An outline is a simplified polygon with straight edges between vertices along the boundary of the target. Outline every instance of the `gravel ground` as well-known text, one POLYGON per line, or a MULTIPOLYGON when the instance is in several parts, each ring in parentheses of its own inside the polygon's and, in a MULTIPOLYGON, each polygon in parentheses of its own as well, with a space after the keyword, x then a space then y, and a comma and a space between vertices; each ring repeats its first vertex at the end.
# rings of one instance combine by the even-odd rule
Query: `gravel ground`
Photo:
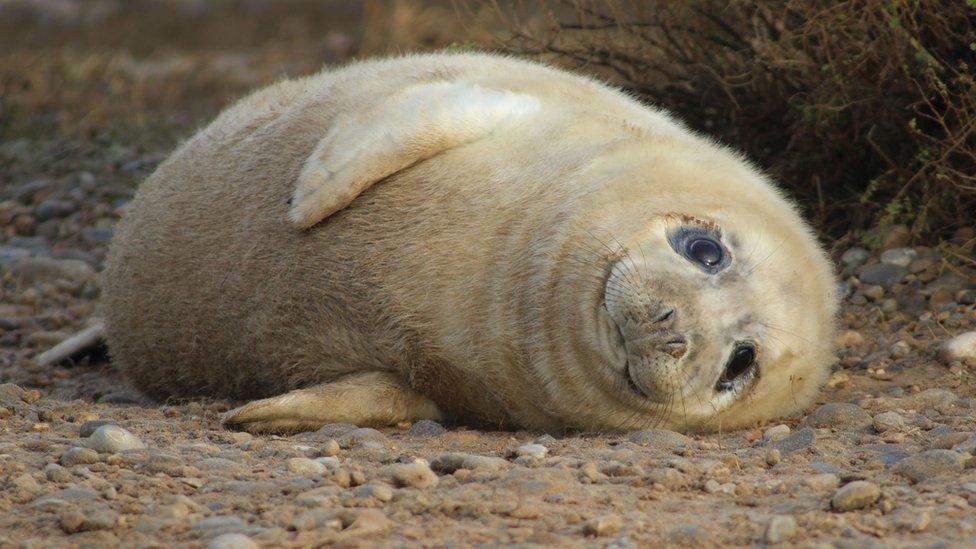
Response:
MULTIPOLYGON (((3 105, 20 113, 0 126, 0 437, 0 547, 202 546, 220 548, 316 546, 322 544, 415 546, 523 544, 632 547, 663 543, 691 546, 794 544, 806 546, 976 546, 976 254, 973 228, 934 248, 911 247, 904 227, 894 227, 878 238, 878 250, 844 247, 835 253, 845 295, 836 368, 818 405, 804 414, 743 431, 688 436, 660 429, 612 434, 489 432, 425 422, 377 430, 341 424, 290 437, 257 437, 220 428, 217 417, 234 403, 220 401, 151 403, 132 390, 103 357, 93 356, 71 365, 39 368, 36 355, 91 322, 98 303, 97 273, 104 267, 106 245, 136 186, 179 140, 226 101, 194 102, 194 116, 176 108, 189 100, 167 96, 154 105, 125 102, 203 76, 180 65, 167 75, 136 81, 109 79, 125 91, 113 105, 158 114, 135 124, 128 112, 65 127, 88 99, 60 96, 52 101, 32 71, 37 67, 12 54, 0 57, 0 81, 32 83, 28 92, 8 85, 3 105)), ((227 95, 273 78, 274 71, 252 58, 255 73, 227 95)), ((330 35, 322 47, 356 50, 357 39, 330 35)), ((114 71, 131 71, 132 66, 106 63, 114 71)), ((44 65, 48 78, 64 66, 44 65)), ((105 79, 103 71, 83 78, 105 79)))

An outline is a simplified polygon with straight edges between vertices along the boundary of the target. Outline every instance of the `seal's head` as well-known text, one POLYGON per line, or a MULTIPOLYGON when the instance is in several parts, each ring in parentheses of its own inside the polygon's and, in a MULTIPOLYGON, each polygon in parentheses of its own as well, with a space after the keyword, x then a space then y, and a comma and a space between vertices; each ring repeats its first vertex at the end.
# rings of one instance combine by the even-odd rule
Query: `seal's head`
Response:
POLYGON ((703 147, 667 149, 649 157, 633 150, 626 154, 628 167, 608 182, 599 220, 589 232, 605 252, 595 262, 603 267, 603 279, 592 284, 593 296, 582 307, 596 310, 590 329, 598 335, 588 341, 603 360, 588 373, 591 384, 599 386, 614 410, 592 420, 597 428, 662 426, 683 430, 729 429, 794 412, 809 404, 825 382, 833 356, 832 347, 836 308, 835 281, 827 258, 796 211, 762 175, 738 157, 710 144, 703 147))

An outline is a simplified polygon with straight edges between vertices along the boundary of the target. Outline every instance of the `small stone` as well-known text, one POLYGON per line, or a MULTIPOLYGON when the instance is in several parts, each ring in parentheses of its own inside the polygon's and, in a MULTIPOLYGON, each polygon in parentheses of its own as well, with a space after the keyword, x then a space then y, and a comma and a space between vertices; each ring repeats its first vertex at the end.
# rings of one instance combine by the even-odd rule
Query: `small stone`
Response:
POLYGON ((803 483, 812 490, 816 492, 831 490, 835 490, 840 485, 840 479, 836 474, 830 473, 823 473, 812 475, 804 479, 803 483))
POLYGON ((907 246, 911 238, 911 230, 905 225, 898 224, 890 227, 885 234, 882 243, 881 250, 888 250, 907 246))
POLYGON ((628 438, 631 442, 652 448, 671 451, 681 448, 685 448, 691 446, 693 442, 691 438, 671 430, 659 429, 643 429, 631 433, 628 438))
POLYGON ((886 313, 893 313, 897 311, 899 307, 898 300, 894 298, 888 298, 883 301, 881 305, 881 310, 886 313))
POLYGON ((864 263, 870 256, 868 250, 858 247, 852 247, 844 252, 840 258, 842 263, 846 265, 858 266, 864 263))
POLYGON ((871 301, 876 302, 882 300, 885 294, 885 291, 883 287, 878 285, 870 285, 864 284, 860 289, 861 293, 871 301))
POLYGON ((387 439, 386 435, 372 428, 356 428, 345 433, 338 437, 337 441, 341 448, 351 448, 366 442, 380 442, 385 443, 387 439))
POLYGON ((211 540, 206 549, 258 549, 259 545, 246 535, 239 533, 225 533, 211 540))
POLYGON ((600 537, 613 535, 621 530, 623 526, 623 519, 618 515, 607 515, 586 521, 581 528, 582 535, 591 536, 596 536, 600 537))
POLYGON ((951 450, 933 449, 900 460, 894 467, 895 472, 910 479, 914 482, 918 482, 939 476, 955 474, 962 472, 965 466, 968 456, 951 450))
POLYGON ((357 495, 360 497, 372 497, 382 502, 388 502, 392 500, 394 496, 393 490, 388 486, 381 484, 372 484, 362 486, 357 489, 357 495))
POLYGON ((323 463, 307 458, 299 457, 291 458, 286 461, 286 467, 290 472, 301 475, 310 476, 321 476, 326 472, 327 468, 323 463))
POLYGON ((73 478, 71 474, 64 468, 54 463, 50 463, 44 467, 45 477, 50 481, 60 483, 70 482, 73 478))
POLYGON ((945 342, 942 347, 941 351, 944 359, 948 362, 955 360, 962 361, 968 359, 976 359, 976 331, 971 331, 960 334, 945 342))
POLYGON ((838 334, 835 340, 836 346, 847 348, 856 347, 864 343, 864 338, 861 333, 853 330, 845 330, 838 334))
POLYGON ((976 304, 976 290, 970 289, 962 289, 957 292, 955 296, 955 301, 961 304, 966 305, 971 305, 976 304))
POLYGON ((767 448, 764 454, 764 460, 768 466, 774 466, 781 461, 781 453, 779 449, 773 448, 767 448))
POLYGON ((83 282, 93 279, 95 275, 95 271, 93 267, 84 261, 69 259, 58 260, 40 256, 22 258, 10 265, 9 270, 15 277, 23 283, 31 284, 44 282, 53 283, 62 280, 74 282, 83 282))
POLYGON ((886 287, 891 287, 901 282, 907 273, 907 268, 900 266, 887 263, 877 263, 863 268, 859 274, 858 277, 862 284, 876 285, 886 287))
POLYGON ((191 527, 193 530, 205 532, 209 535, 220 535, 225 533, 240 532, 247 530, 247 523, 241 518, 234 516, 213 516, 202 519, 191 527))
POLYGON ((319 456, 326 457, 332 457, 337 455, 340 451, 340 447, 337 441, 333 439, 329 439, 320 447, 318 452, 319 456))
POLYGON ((447 430, 445 427, 436 421, 424 419, 416 422, 412 425, 408 431, 408 434, 418 437, 436 437, 444 434, 447 430))
POLYGON ((95 430, 91 436, 87 439, 87 446, 92 449, 100 453, 118 453, 130 450, 136 450, 145 449, 144 443, 137 437, 128 431, 116 425, 103 425, 95 430))
POLYGON ((177 455, 165 452, 154 451, 150 454, 146 467, 153 472, 164 473, 173 476, 181 476, 184 463, 182 458, 177 455))
POLYGON ((81 531, 86 518, 84 514, 75 509, 68 509, 59 514, 59 525, 64 532, 70 534, 81 531))
POLYGON ((907 267, 918 257, 918 253, 913 248, 894 248, 883 252, 880 258, 881 262, 903 267, 907 267))
POLYGON ((772 517, 767 524, 764 535, 765 541, 770 544, 775 544, 787 542, 795 536, 797 527, 795 519, 790 516, 777 515, 772 517))
POLYGON ((899 430, 904 428, 906 424, 905 418, 900 414, 893 411, 879 413, 873 417, 873 425, 876 431, 880 433, 884 433, 888 431, 899 430))
POLYGON ((892 358, 897 359, 901 359, 907 357, 911 352, 911 347, 907 342, 903 341, 898 341, 891 346, 890 351, 892 358))
POLYGON ((526 444, 520 446, 515 449, 515 455, 519 457, 526 457, 539 460, 544 459, 548 452, 548 448, 540 444, 526 444))
POLYGON ((13 478, 11 482, 12 487, 27 493, 37 493, 41 488, 33 476, 28 473, 23 473, 13 478))
POLYGON ((831 504, 832 508, 840 512, 850 511, 863 508, 873 504, 879 499, 881 494, 880 489, 876 484, 868 481, 855 481, 847 484, 837 490, 832 497, 831 504))
POLYGON ((429 466, 422 462, 413 462, 413 463, 389 465, 386 469, 386 473, 392 480, 394 484, 401 487, 426 488, 438 485, 439 479, 429 466))
POLYGON ((672 543, 684 546, 711 546, 711 536, 708 530, 700 526, 692 524, 688 524, 675 527, 668 532, 668 538, 672 543))
POLYGON ((833 402, 822 405, 807 416, 806 423, 812 427, 823 428, 833 428, 860 429, 871 425, 872 419, 868 413, 858 406, 853 404, 837 402, 833 402))
POLYGON ((966 440, 955 445, 952 449, 953 451, 958 452, 962 454, 976 454, 976 436, 972 436, 966 440))
POLYGON ((772 426, 766 429, 762 435, 765 440, 773 442, 781 440, 789 435, 791 431, 790 426, 783 424, 777 424, 779 425, 772 426))
POLYGON ((89 448, 77 447, 72 447, 64 452, 59 459, 62 466, 69 467, 79 465, 94 463, 98 461, 98 456, 97 452, 89 448))
POLYGON ((118 425, 114 420, 90 420, 92 421, 87 421, 82 424, 79 429, 79 436, 83 438, 88 438, 100 427, 106 425, 118 425))
POLYGON ((430 466, 433 470, 449 474, 461 469, 476 470, 495 472, 510 467, 511 463, 501 458, 460 453, 448 453, 437 456, 433 459, 430 466))
POLYGON ((782 455, 788 455, 809 447, 815 442, 816 436, 814 430, 810 428, 804 428, 771 445, 780 451, 782 455))
POLYGON ((66 217, 77 210, 77 205, 73 201, 53 199, 48 199, 38 204, 33 213, 35 218, 41 222, 57 218, 66 217))

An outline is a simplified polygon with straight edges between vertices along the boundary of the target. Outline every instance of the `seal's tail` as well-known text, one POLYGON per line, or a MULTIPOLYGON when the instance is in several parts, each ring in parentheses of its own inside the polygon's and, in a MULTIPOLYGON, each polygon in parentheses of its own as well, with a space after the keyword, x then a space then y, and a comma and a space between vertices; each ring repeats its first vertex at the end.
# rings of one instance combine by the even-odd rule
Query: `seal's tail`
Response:
POLYGON ((66 360, 76 358, 96 352, 104 347, 106 340, 106 333, 104 321, 97 321, 89 327, 63 341, 36 357, 36 363, 40 366, 54 365, 66 360))

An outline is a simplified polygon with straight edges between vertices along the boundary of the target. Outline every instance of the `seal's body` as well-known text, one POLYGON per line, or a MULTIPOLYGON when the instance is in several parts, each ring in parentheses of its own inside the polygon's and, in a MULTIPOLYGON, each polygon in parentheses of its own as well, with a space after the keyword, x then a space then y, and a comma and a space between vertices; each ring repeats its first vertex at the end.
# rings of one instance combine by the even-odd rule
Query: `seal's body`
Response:
POLYGON ((311 429, 328 422, 379 423, 445 417, 493 425, 518 425, 537 429, 663 426, 683 430, 729 428, 792 412, 810 403, 825 378, 830 360, 835 306, 832 274, 817 244, 792 207, 742 158, 687 131, 665 115, 596 82, 535 64, 486 54, 416 56, 368 62, 272 86, 238 102, 181 147, 142 185, 117 230, 104 280, 104 309, 110 353, 141 390, 156 398, 203 396, 258 400, 229 413, 225 422, 254 431, 311 429))

